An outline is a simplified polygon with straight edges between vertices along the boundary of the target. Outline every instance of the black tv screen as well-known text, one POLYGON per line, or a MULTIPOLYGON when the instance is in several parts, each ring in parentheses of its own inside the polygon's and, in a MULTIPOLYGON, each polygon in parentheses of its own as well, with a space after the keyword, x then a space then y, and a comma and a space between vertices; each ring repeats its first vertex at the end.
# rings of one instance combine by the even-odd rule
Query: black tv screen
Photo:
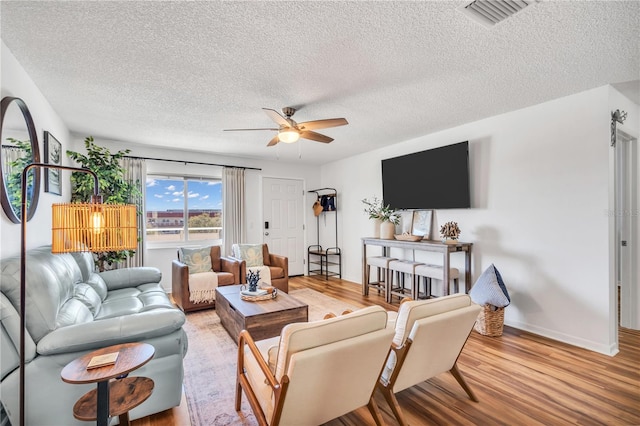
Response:
POLYGON ((383 201, 385 205, 389 204, 394 209, 441 209, 470 208, 469 164, 468 141, 458 143, 401 156, 382 160, 383 201))

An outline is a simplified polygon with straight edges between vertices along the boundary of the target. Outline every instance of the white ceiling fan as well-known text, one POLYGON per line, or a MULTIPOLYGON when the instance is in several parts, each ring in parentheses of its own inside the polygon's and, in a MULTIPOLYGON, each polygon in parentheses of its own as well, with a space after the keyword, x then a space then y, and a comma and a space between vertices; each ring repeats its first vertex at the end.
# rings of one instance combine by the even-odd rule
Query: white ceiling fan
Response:
POLYGON ((348 121, 344 118, 335 118, 309 121, 298 123, 291 118, 297 110, 292 107, 284 107, 281 114, 274 109, 264 108, 265 113, 280 127, 276 128, 227 129, 223 131, 243 131, 266 130, 276 131, 279 133, 271 139, 267 146, 275 146, 278 142, 291 143, 297 142, 301 138, 324 143, 331 143, 334 139, 325 135, 315 132, 314 130, 347 125, 348 121))

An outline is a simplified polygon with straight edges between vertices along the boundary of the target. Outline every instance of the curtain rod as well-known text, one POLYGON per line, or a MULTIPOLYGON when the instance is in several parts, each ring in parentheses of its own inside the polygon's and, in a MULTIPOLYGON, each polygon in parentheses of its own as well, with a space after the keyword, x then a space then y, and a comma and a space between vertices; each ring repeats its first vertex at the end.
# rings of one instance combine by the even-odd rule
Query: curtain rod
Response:
POLYGON ((261 171, 261 168, 248 167, 242 166, 235 166, 223 164, 198 162, 181 160, 166 159, 149 157, 129 156, 125 156, 125 158, 139 159, 157 161, 171 162, 187 164, 205 165, 212 166, 216 166, 238 168, 252 170, 256 170, 261 171))

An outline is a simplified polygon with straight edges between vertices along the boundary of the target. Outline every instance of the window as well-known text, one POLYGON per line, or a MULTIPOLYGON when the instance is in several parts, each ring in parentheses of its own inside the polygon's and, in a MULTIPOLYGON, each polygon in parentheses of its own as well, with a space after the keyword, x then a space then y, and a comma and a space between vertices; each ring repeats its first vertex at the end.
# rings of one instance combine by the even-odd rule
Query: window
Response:
POLYGON ((146 208, 146 241, 151 243, 201 241, 205 240, 209 243, 219 243, 222 237, 222 184, 220 179, 184 177, 172 177, 152 175, 147 175, 145 204, 146 208))

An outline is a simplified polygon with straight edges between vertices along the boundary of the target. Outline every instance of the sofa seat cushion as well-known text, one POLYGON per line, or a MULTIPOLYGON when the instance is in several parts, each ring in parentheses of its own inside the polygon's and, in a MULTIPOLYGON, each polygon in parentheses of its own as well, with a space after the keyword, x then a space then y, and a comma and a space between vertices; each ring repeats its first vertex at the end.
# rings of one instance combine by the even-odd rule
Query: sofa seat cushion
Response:
POLYGON ((94 319, 99 320, 129 315, 141 312, 144 306, 143 302, 138 298, 120 298, 112 300, 108 299, 104 301, 98 314, 94 319))
POLYGON ((124 315, 128 315, 151 310, 165 308, 174 308, 166 293, 158 283, 151 283, 149 284, 142 284, 137 287, 125 288, 109 291, 102 304, 100 309, 95 317, 96 320, 101 319, 111 318, 124 315))

